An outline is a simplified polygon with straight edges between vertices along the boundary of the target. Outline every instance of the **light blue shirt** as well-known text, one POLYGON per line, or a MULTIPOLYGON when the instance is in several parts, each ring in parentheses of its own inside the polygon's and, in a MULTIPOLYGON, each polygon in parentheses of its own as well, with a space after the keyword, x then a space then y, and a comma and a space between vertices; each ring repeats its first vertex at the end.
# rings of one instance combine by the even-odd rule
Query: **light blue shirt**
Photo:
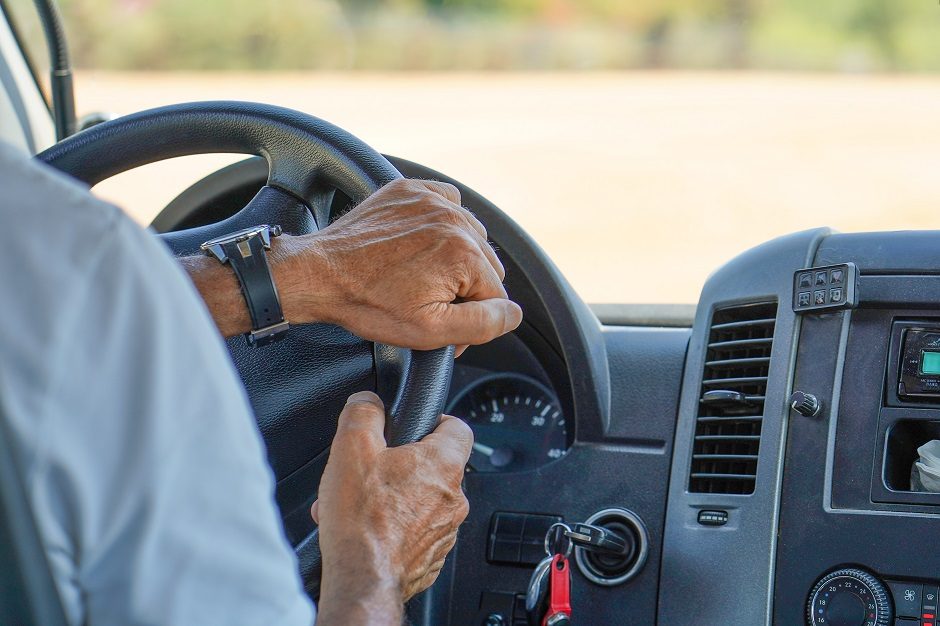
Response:
POLYGON ((8 421, 33 511, 70 624, 90 625, 311 625, 314 620, 313 606, 302 591, 293 553, 286 540, 273 498, 274 482, 247 399, 221 338, 196 291, 164 245, 114 207, 94 199, 84 188, 0 143, 0 418, 8 421))

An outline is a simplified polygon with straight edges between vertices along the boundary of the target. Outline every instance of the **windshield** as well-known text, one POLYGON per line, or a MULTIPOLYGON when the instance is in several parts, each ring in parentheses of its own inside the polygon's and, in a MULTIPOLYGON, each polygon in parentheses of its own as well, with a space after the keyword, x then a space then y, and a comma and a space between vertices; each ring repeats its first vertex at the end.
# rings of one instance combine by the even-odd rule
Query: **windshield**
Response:
MULTIPOLYGON (((459 179, 490 198, 533 235, 588 302, 694 303, 709 272, 745 249, 779 235, 822 225, 846 231, 937 227, 940 202, 940 79, 940 6, 933 0, 355 0, 65 0, 61 2, 76 63, 78 111, 127 112, 180 101, 229 98, 269 102, 310 112, 350 130, 380 150, 426 164, 459 179)), ((186 185, 233 158, 213 155, 144 168, 98 187, 145 224, 186 185)))

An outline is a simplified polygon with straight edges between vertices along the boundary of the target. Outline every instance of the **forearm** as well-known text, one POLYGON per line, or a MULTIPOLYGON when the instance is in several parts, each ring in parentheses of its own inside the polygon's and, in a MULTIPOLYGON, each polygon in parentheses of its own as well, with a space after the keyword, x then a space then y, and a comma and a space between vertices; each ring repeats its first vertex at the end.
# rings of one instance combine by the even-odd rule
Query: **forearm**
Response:
MULTIPOLYGON (((272 247, 268 254, 268 261, 286 320, 292 324, 329 321, 329 305, 323 289, 316 289, 317 284, 322 287, 323 276, 317 281, 316 268, 320 260, 316 245, 304 238, 284 235, 272 240, 272 247)), ((207 255, 195 255, 180 258, 179 262, 187 272, 206 304, 220 332, 227 338, 251 331, 251 321, 239 283, 232 269, 207 255)))

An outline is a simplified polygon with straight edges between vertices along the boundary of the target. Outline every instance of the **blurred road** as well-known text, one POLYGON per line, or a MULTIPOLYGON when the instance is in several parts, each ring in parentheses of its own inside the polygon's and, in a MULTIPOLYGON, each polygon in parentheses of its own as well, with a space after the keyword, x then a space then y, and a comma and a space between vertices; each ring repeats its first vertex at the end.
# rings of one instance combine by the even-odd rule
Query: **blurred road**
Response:
MULTIPOLYGON (((103 110, 121 114, 157 105, 200 99, 236 99, 262 101, 308 111, 348 129, 380 150, 423 163, 459 179, 489 197, 523 225, 550 254, 585 299, 592 302, 694 302, 707 275, 738 252, 780 234, 827 224, 840 230, 938 228, 940 218, 940 78, 706 73, 373 75, 273 74, 133 74, 81 73, 77 78, 79 112, 103 110)), ((100 185, 97 191, 145 223, 184 187, 234 157, 211 155, 177 160, 131 172, 100 185)))

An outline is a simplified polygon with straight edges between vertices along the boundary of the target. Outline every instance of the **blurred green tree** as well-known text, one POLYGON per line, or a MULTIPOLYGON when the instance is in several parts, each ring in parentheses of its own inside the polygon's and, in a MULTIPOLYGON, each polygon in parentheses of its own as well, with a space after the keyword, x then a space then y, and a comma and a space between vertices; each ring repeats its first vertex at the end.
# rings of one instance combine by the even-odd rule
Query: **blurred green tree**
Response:
POLYGON ((641 67, 836 69, 843 67, 906 70, 940 69, 940 8, 928 0, 593 0, 60 0, 75 58, 80 66, 113 69, 371 69, 375 70, 468 69, 627 69, 641 67))

